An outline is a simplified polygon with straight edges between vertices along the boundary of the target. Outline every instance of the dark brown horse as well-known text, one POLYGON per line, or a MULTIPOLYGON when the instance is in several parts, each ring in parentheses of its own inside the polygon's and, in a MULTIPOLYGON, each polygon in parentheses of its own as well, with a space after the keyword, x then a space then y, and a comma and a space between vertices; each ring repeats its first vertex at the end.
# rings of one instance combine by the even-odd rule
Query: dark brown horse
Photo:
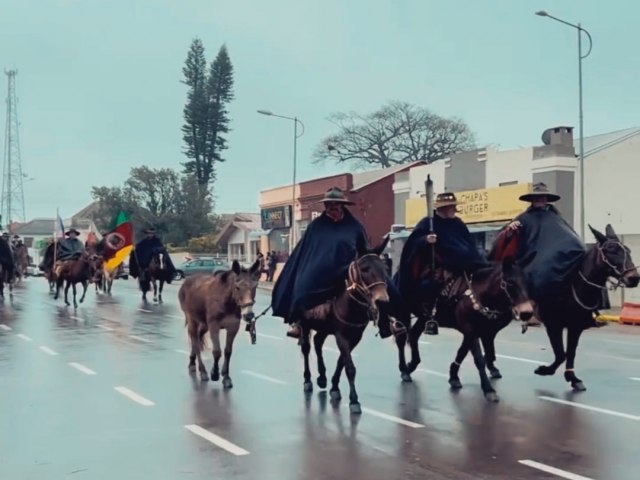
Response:
POLYGON ((4 286, 8 284, 10 292, 10 297, 13 298, 13 283, 15 279, 15 266, 13 254, 9 244, 5 239, 0 237, 0 299, 4 299, 4 286))
POLYGON ((146 295, 153 286, 153 302, 163 303, 162 294, 164 283, 171 283, 174 272, 169 267, 167 258, 168 254, 165 252, 156 252, 152 257, 148 267, 141 271, 139 279, 139 283, 144 303, 148 303, 146 295))
POLYGON ((381 245, 353 261, 349 266, 344 289, 334 298, 328 302, 305 312, 301 321, 302 332, 301 341, 301 349, 304 356, 304 391, 309 394, 313 389, 309 365, 310 343, 310 332, 315 330, 314 345, 317 358, 319 375, 317 379, 318 387, 323 389, 327 387, 326 367, 324 362, 322 348, 327 336, 334 335, 340 354, 331 383, 330 395, 332 400, 337 401, 341 399, 339 384, 342 370, 345 369, 350 388, 350 411, 358 415, 362 412, 355 386, 356 369, 351 353, 360 341, 368 324, 378 316, 378 308, 375 302, 387 302, 389 298, 387 288, 386 266, 379 256, 384 249, 388 240, 388 236, 381 245))
POLYGON ((551 364, 538 367, 535 371, 536 374, 545 376, 554 374, 559 366, 566 361, 564 377, 574 390, 581 391, 587 390, 584 384, 576 375, 574 368, 575 357, 580 337, 583 331, 593 325, 593 313, 599 306, 609 278, 613 278, 617 285, 623 287, 637 287, 640 281, 640 275, 631 257, 630 250, 619 239, 611 225, 606 225, 605 235, 589 226, 597 242, 589 248, 583 259, 574 272, 569 283, 553 297, 538 302, 538 311, 541 320, 544 324, 556 359, 551 364), (567 329, 567 347, 565 351, 562 335, 565 328, 567 329))
POLYGON ((16 278, 19 283, 26 275, 29 263, 29 259, 28 250, 27 246, 22 243, 14 247, 13 254, 14 254, 15 272, 16 278))
POLYGON ((185 316, 185 321, 191 345, 191 352, 188 367, 190 372, 195 373, 197 360, 201 381, 208 381, 209 375, 201 357, 204 344, 204 337, 208 331, 213 344, 214 365, 211 374, 211 380, 216 381, 220 379, 219 362, 222 354, 220 342, 220 330, 225 329, 227 333, 224 351, 224 362, 222 368, 223 388, 232 388, 233 384, 229 374, 229 367, 233 344, 240 327, 241 321, 251 322, 254 317, 253 308, 260 271, 260 265, 257 260, 250 269, 242 268, 235 259, 230 270, 217 272, 213 275, 195 275, 186 279, 180 289, 178 295, 181 308, 185 316))
POLYGON ((83 293, 79 301, 81 304, 84 301, 89 283, 94 283, 97 279, 97 274, 103 269, 103 260, 101 256, 83 253, 79 258, 67 261, 64 263, 59 275, 56 280, 56 292, 53 299, 58 299, 61 287, 65 284, 64 294, 65 296, 65 304, 69 307, 68 292, 71 286, 73 290, 73 302, 74 308, 78 308, 76 284, 80 283, 83 287, 83 293))

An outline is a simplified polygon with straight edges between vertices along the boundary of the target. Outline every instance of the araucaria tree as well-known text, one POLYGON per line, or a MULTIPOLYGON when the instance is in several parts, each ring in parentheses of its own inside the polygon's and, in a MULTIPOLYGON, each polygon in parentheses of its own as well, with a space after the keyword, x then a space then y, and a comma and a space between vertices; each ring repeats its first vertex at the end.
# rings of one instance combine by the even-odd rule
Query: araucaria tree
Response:
POLYGON ((193 174, 199 186, 207 190, 215 179, 215 162, 221 162, 225 160, 221 153, 228 148, 226 136, 230 130, 230 120, 228 106, 233 99, 233 67, 226 46, 222 46, 207 72, 203 43, 197 37, 191 44, 183 70, 184 78, 183 82, 189 87, 184 113, 183 138, 186 147, 184 153, 190 160, 184 163, 184 173, 193 174))

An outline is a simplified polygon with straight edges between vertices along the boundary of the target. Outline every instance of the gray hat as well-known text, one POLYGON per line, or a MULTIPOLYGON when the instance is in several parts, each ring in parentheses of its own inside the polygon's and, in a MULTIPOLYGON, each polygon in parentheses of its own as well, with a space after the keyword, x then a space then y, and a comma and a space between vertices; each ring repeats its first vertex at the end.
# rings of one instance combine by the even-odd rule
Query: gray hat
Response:
POLYGON ((550 192, 546 184, 540 182, 534 184, 531 192, 524 194, 519 197, 519 200, 523 201, 530 202, 534 201, 537 197, 545 196, 549 202, 554 202, 559 201, 561 197, 557 194, 550 192))

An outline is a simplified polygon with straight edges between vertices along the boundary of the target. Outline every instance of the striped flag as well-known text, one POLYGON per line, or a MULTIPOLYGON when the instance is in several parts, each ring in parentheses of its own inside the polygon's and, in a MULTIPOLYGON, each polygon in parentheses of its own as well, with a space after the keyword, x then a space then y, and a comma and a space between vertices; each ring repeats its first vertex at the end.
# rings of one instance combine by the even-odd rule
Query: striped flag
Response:
POLYGON ((54 226, 54 239, 57 239, 64 238, 65 235, 64 224, 58 212, 57 215, 54 226))
POLYGON ((128 216, 124 211, 120 211, 113 222, 114 226, 113 230, 105 235, 105 243, 103 252, 104 264, 106 270, 111 271, 115 270, 131 252, 133 248, 133 230, 131 222, 128 216))

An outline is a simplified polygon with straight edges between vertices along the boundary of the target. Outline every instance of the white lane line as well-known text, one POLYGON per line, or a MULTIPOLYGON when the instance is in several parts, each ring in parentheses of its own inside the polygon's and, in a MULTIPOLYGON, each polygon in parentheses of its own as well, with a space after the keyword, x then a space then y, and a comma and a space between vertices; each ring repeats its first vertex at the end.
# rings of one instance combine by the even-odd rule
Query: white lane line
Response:
POLYGON ((71 319, 79 321, 86 321, 82 318, 77 316, 70 316, 71 319))
POLYGON ((535 360, 512 356, 507 355, 497 354, 496 357, 501 358, 517 361, 534 364, 539 365, 544 365, 544 362, 535 360))
MULTIPOLYGON (((327 346, 323 346, 323 351, 327 351, 335 354, 340 355, 340 350, 336 348, 327 346)), ((354 358, 358 357, 358 354, 357 354, 352 351, 351 353, 351 357, 354 358)))
POLYGON ((106 331, 114 331, 114 329, 105 325, 99 324, 98 324, 95 326, 106 331))
POLYGON ((74 362, 69 362, 68 365, 74 368, 87 375, 96 375, 96 372, 81 364, 74 362))
POLYGON ((13 329, 7 325, 3 324, 0 324, 0 329, 6 331, 10 331, 13 329))
POLYGON ((629 377, 629 379, 635 381, 639 381, 640 383, 640 377, 629 377))
POLYGON ((138 311, 149 313, 154 313, 152 312, 154 311, 145 309, 141 308, 138 308, 138 311))
POLYGON ((175 349, 174 351, 180 354, 187 355, 191 356, 190 355, 190 352, 186 351, 187 350, 175 349))
POLYGON ((139 336, 133 335, 129 335, 129 337, 135 340, 147 343, 154 343, 154 341, 149 339, 144 338, 139 336))
POLYGON ((59 355, 58 353, 46 346, 39 346, 40 350, 52 356, 56 356, 59 355))
POLYGON ((444 378, 449 378, 449 375, 439 372, 427 369, 419 368, 417 368, 416 371, 432 375, 437 376, 444 378))
POLYGON ((113 388, 124 396, 141 405, 146 406, 154 406, 155 403, 138 394, 127 388, 123 386, 117 386, 113 388))
POLYGON ((571 480, 593 480, 593 479, 566 471, 531 460, 518 460, 519 463, 538 470, 555 475, 559 477, 571 480))
POLYGON ((271 335, 261 333, 257 333, 257 336, 274 340, 278 340, 282 342, 283 338, 271 335))
POLYGON ((32 341, 32 338, 28 337, 27 335, 21 334, 16 334, 17 337, 23 339, 25 341, 32 341))
POLYGON ((424 428, 425 425, 413 422, 397 417, 380 412, 366 407, 362 407, 362 411, 376 417, 391 421, 400 424, 413 428, 424 428))
POLYGON ((288 382, 277 379, 257 372, 247 370, 243 370, 242 373, 267 381, 277 384, 284 385, 288 385, 288 382))
POLYGON ((225 450, 237 456, 248 455, 250 452, 207 430, 197 425, 194 424, 190 425, 185 425, 185 428, 204 439, 225 450))
POLYGON ((540 399, 561 404, 589 410, 596 412, 617 416, 631 420, 640 421, 640 416, 619 412, 613 410, 605 409, 599 407, 595 407, 579 403, 563 400, 545 396, 539 396, 540 399))
POLYGON ((422 340, 418 342, 421 344, 425 345, 429 345, 432 343, 427 341, 422 341, 422 340))

